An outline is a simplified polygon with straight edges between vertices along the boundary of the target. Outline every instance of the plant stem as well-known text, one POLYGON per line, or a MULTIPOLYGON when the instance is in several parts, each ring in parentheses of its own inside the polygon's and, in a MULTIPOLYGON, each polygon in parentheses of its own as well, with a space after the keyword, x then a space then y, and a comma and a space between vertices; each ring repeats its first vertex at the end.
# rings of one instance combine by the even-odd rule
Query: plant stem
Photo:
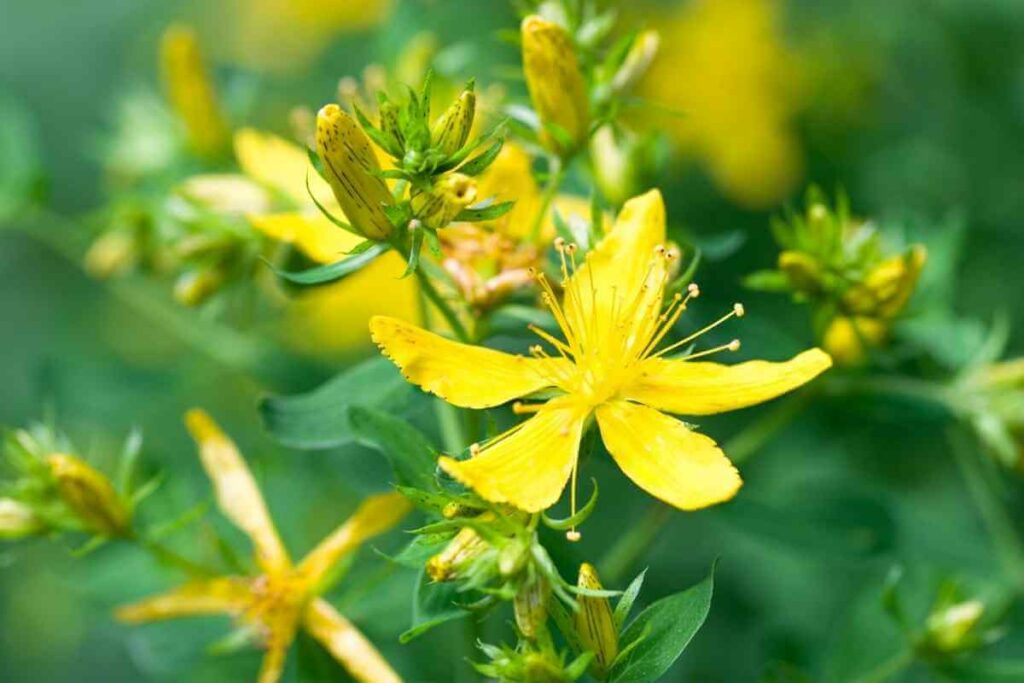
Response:
POLYGON ((213 570, 187 558, 157 541, 136 535, 126 537, 126 540, 136 543, 140 547, 150 553, 160 563, 174 567, 195 578, 211 576, 217 573, 213 570))
POLYGON ((549 178, 541 196, 540 203, 529 233, 529 241, 535 244, 539 242, 543 226, 551 204, 559 189, 564 179, 566 164, 558 157, 552 156, 549 162, 549 178))
POLYGON ((460 341, 465 343, 471 341, 468 332, 456 314, 451 308, 434 286, 429 277, 422 269, 418 268, 416 271, 421 290, 426 297, 439 311, 460 341))
POLYGON ((855 683, 885 683, 909 667, 915 660, 915 652, 911 649, 907 649, 898 653, 891 658, 883 662, 877 667, 859 678, 855 679, 855 683))
POLYGON ((1024 590, 1024 544, 1013 523, 1003 502, 973 449, 968 438, 959 430, 951 429, 948 436, 952 452, 970 493, 988 530, 989 534, 1005 573, 1019 591, 1024 590))
POLYGON ((630 527, 627 533, 618 540, 599 562, 600 574, 607 585, 616 585, 625 580, 628 573, 642 556, 644 556, 670 518, 673 509, 660 502, 653 502, 638 522, 630 527))

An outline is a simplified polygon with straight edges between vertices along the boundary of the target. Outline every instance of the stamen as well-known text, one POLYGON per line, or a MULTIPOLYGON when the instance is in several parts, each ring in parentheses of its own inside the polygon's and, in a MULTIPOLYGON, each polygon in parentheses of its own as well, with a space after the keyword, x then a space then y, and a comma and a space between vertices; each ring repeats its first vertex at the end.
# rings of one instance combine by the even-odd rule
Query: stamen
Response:
POLYGON ((703 351, 686 356, 683 360, 689 361, 690 360, 714 354, 723 351, 738 351, 741 345, 740 340, 734 339, 729 343, 703 351))
POLYGON ((730 312, 717 320, 685 338, 674 343, 655 354, 655 357, 661 356, 679 347, 689 343, 734 317, 741 317, 745 312, 742 305, 736 304, 730 312))
MULTIPOLYGON (((570 501, 570 517, 575 517, 576 513, 576 491, 577 485, 578 457, 573 464, 571 478, 570 501)), ((581 536, 580 532, 576 528, 574 524, 571 529, 566 534, 566 538, 571 542, 576 542, 580 540, 581 536)))
POLYGON ((544 403, 528 404, 518 401, 512 405, 513 412, 518 415, 538 412, 543 407, 544 403))

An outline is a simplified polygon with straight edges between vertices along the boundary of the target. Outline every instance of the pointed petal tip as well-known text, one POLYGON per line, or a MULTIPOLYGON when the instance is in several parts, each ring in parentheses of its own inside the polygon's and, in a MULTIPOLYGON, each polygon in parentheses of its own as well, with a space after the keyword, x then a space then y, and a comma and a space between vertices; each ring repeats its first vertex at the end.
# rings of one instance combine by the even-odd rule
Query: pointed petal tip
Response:
POLYGON ((185 425, 190 434, 195 441, 200 444, 207 442, 213 439, 223 438, 223 432, 210 415, 200 408, 192 408, 185 413, 184 419, 185 425))

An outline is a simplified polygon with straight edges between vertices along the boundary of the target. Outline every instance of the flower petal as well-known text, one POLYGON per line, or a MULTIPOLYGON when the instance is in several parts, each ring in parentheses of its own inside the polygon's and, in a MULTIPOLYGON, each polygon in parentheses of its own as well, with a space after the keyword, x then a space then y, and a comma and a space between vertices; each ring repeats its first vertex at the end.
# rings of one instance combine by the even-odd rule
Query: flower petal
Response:
POLYGON ((708 415, 742 408, 766 401, 788 392, 810 381, 832 365, 832 357, 815 347, 785 362, 750 361, 730 366, 715 363, 653 358, 643 361, 641 374, 621 391, 621 396, 667 412, 689 415, 708 415))
POLYGON ((341 615, 328 603, 321 599, 315 599, 306 609, 304 615, 304 625, 307 631, 323 645, 339 663, 343 665, 350 675, 358 681, 369 683, 400 683, 401 679, 375 648, 357 628, 341 615))
POLYGON ((298 145, 272 134, 247 128, 238 131, 234 138, 235 152, 240 168, 248 177, 285 195, 298 206, 309 206, 311 202, 306 186, 307 174, 309 181, 309 186, 317 200, 326 206, 337 206, 330 187, 311 166, 307 155, 298 145))
POLYGON ((398 493, 387 493, 367 498, 349 519, 340 526, 303 559, 299 565, 299 570, 305 579, 311 586, 317 584, 343 556, 355 549, 367 539, 386 532, 396 525, 412 508, 406 497, 398 493))
POLYGON ((256 229, 274 240, 293 244, 304 252, 309 258, 320 263, 332 263, 345 258, 346 254, 363 241, 359 236, 341 229, 319 214, 306 214, 295 212, 270 214, 251 214, 246 217, 256 229))
POLYGON ((536 415, 500 436, 490 445, 485 446, 477 456, 465 461, 459 461, 443 456, 438 461, 442 469, 489 501, 497 503, 509 503, 527 512, 541 511, 557 502, 571 473, 577 455, 586 412, 578 407, 559 404, 557 399, 540 409, 536 415))
POLYGON ((391 317, 377 316, 370 320, 371 337, 385 355, 397 365, 409 381, 457 406, 480 409, 495 406, 555 384, 555 376, 567 374, 567 361, 534 359, 452 341, 411 324, 391 317))
POLYGON ((683 510, 695 510, 728 500, 735 495, 742 483, 739 473, 711 438, 688 429, 683 423, 652 408, 623 401, 615 401, 601 405, 596 412, 602 438, 609 452, 626 475, 647 492, 665 502, 683 510))
POLYGON ((118 620, 131 623, 139 623, 181 617, 220 614, 231 614, 239 612, 245 607, 250 597, 248 580, 240 577, 223 577, 206 580, 194 581, 174 590, 117 608, 115 615, 118 620))
POLYGON ((249 536, 254 545, 257 562, 264 571, 282 571, 290 566, 288 555, 272 522, 261 494, 250 471, 235 445, 221 430, 208 414, 198 408, 188 411, 185 417, 186 426, 199 447, 199 454, 203 465, 214 486, 218 504, 225 516, 249 536))
POLYGON ((659 190, 652 190, 626 202, 609 233, 589 253, 568 284, 564 301, 566 316, 578 336, 588 335, 594 337, 590 344, 599 344, 619 326, 614 318, 626 319, 631 326, 638 320, 655 320, 658 312, 648 315, 637 314, 654 306, 660 307, 665 274, 664 261, 655 257, 655 248, 665 242, 665 206, 659 190))

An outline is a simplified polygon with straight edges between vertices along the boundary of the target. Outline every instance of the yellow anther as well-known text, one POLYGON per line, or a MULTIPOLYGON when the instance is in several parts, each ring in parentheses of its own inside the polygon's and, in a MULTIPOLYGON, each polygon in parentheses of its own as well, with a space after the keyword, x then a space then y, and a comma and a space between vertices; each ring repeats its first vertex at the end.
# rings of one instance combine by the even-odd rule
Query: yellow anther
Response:
POLYGON ((745 309, 742 303, 734 303, 733 310, 736 317, 743 317, 745 314, 745 309))
POLYGON ((581 538, 581 533, 574 529, 566 532, 566 539, 571 542, 578 542, 581 538))

